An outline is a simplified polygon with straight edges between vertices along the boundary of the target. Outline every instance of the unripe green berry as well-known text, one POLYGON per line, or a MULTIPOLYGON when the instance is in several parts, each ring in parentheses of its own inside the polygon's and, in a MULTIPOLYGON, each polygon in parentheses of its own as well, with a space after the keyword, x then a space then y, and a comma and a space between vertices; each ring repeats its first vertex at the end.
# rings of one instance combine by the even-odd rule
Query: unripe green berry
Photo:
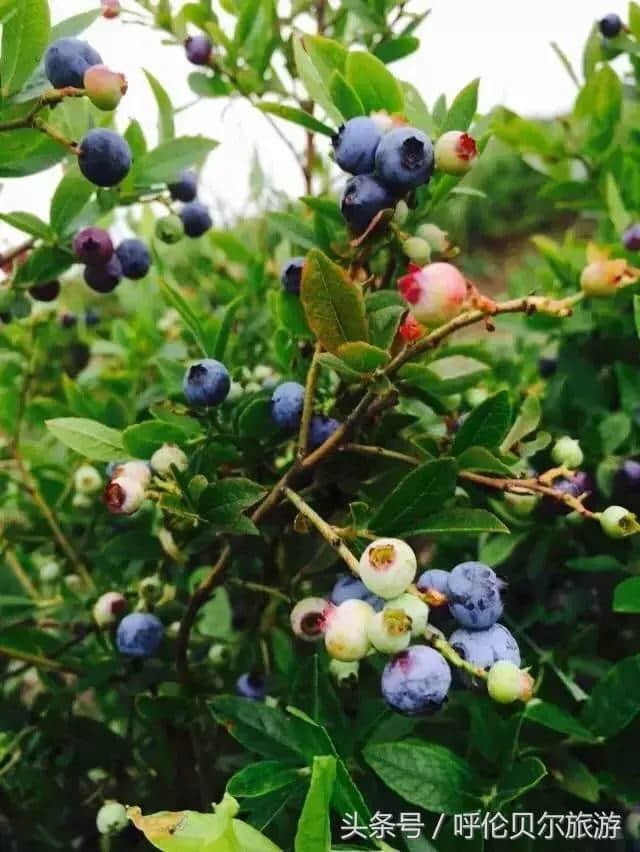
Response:
POLYGON ((337 606, 331 608, 325 618, 325 627, 324 636, 326 649, 331 657, 348 662, 352 662, 363 658, 369 651, 370 645, 367 633, 368 624, 374 612, 371 606, 363 600, 350 599, 337 606))
POLYGON ((555 463, 573 469, 579 468, 584 460, 584 455, 578 441, 568 436, 564 436, 557 440, 552 451, 552 457, 555 463))
POLYGON ((404 225, 406 222, 409 214, 409 210, 408 206, 404 200, 397 201, 393 217, 393 222, 400 226, 404 225))
POLYGON ((163 583, 159 577, 155 575, 151 575, 142 579, 139 583, 138 588, 138 592, 141 599, 148 603, 156 603, 162 596, 164 589, 163 583))
POLYGON ((170 443, 165 443, 159 449, 155 451, 150 460, 152 470, 158 475, 163 477, 172 476, 174 466, 180 473, 187 469, 189 463, 186 454, 176 444, 170 443))
POLYGON ((168 639, 173 640, 177 639, 180 629, 180 621, 174 621, 169 624, 166 629, 165 633, 168 639))
POLYGON ((346 662, 336 659, 331 659, 329 665, 329 672, 339 685, 343 685, 351 681, 357 681, 358 677, 360 664, 358 661, 350 662, 346 662))
POLYGON ((427 241, 419 237, 411 237, 404 241, 402 245, 405 255, 412 261, 419 265, 423 265, 429 262, 431 255, 431 247, 427 241))
POLYGON ((221 667, 227 664, 231 658, 231 652, 229 646, 221 643, 215 643, 210 646, 208 653, 208 659, 215 667, 221 667))
POLYGON ((407 592, 386 602, 383 609, 392 609, 401 610, 411 619, 411 636, 416 637, 423 636, 426 628, 429 614, 429 605, 415 595, 407 592))
POLYGON ((534 682, 530 675, 510 661, 502 660, 495 663, 489 671, 487 681, 487 689, 492 699, 499 703, 511 703, 517 700, 527 701, 531 698, 534 682))
POLYGON ((639 531, 640 527, 637 522, 635 515, 622 506, 612 505, 605 509, 601 514, 599 519, 601 527, 604 533, 612 538, 623 538, 639 531))
POLYGON ((394 598, 403 593, 414 580, 417 568, 416 556, 410 546, 400 539, 390 538, 381 538, 371 543, 366 549, 360 558, 359 565, 360 578, 371 592, 385 599, 394 598))
POLYGON ((93 65, 87 69, 84 75, 84 87, 92 103, 101 110, 109 111, 114 110, 127 90, 127 83, 124 75, 112 71, 103 65, 93 65))
POLYGON ((116 834, 123 830, 128 825, 128 819, 126 809, 123 804, 113 801, 108 801, 98 811, 96 819, 96 823, 99 833, 105 835, 116 834))
POLYGON ((416 233, 417 235, 428 242, 433 251, 443 253, 449 246, 449 242, 447 233, 434 224, 430 223, 425 223, 418 226, 416 233))
POLYGON ((180 241, 184 235, 184 227, 181 218, 174 214, 170 214, 157 220, 155 228, 156 237, 161 241, 167 244, 174 244, 180 241))
POLYGON ((39 576, 42 583, 46 584, 53 583, 59 579, 61 574, 61 569, 59 563, 52 559, 49 559, 42 563, 39 568, 39 576))
POLYGON ((367 634, 370 642, 377 651, 388 654, 394 654, 405 649, 409 644, 411 637, 411 618, 401 609, 385 609, 374 614, 369 620, 367 628, 367 634))
POLYGON ((88 464, 82 464, 76 471, 74 475, 74 486, 76 491, 82 494, 93 494, 100 490, 102 486, 102 477, 96 468, 88 464))
POLYGON ((528 517, 533 511, 539 501, 539 496, 531 494, 507 493, 505 495, 505 500, 514 515, 521 518, 528 517))

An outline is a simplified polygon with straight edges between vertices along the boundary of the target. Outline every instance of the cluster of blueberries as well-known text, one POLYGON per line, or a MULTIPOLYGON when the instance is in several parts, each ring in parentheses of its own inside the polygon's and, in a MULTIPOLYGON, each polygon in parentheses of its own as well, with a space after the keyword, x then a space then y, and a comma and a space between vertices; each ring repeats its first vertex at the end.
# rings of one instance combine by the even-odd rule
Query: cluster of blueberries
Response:
POLYGON ((77 233, 73 241, 73 251, 76 259, 85 265, 84 272, 84 280, 91 289, 99 293, 112 292, 124 277, 133 280, 138 280, 146 276, 151 265, 151 256, 148 248, 142 241, 136 238, 125 239, 115 249, 110 234, 106 230, 95 227, 87 227, 77 233))
POLYGON ((489 566, 478 562, 462 562, 449 572, 438 569, 425 570, 414 585, 418 562, 413 551, 402 539, 377 539, 367 547, 359 560, 358 577, 339 577, 328 599, 313 597, 300 601, 291 611, 291 623, 294 634, 308 642, 323 639, 331 660, 331 670, 339 680, 356 675, 359 661, 374 651, 392 655, 382 674, 381 691, 388 705, 398 712, 409 715, 433 712, 445 702, 452 683, 451 669, 444 655, 438 649, 438 641, 444 640, 440 631, 427 625, 430 607, 446 607, 460 626, 449 636, 448 656, 463 670, 456 682, 469 686, 486 677, 489 694, 497 701, 505 703, 531 698, 533 683, 527 672, 520 669, 521 658, 517 642, 508 629, 497 622, 503 611, 502 595, 503 583, 489 566), (411 644, 411 639, 430 639, 432 644, 411 644))

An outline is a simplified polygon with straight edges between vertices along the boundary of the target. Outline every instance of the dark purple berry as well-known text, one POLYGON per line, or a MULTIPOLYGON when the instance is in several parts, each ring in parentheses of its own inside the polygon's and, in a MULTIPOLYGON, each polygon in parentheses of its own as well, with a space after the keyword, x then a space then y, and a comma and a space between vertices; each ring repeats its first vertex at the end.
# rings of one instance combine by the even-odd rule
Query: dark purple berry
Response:
POLYGON ((603 17, 599 22, 599 28, 602 35, 606 38, 615 38, 620 32, 623 26, 621 18, 616 13, 611 13, 603 17))
POLYGON ((114 250, 113 244, 109 234, 106 230, 94 227, 87 227, 78 232, 73 241, 73 251, 78 261, 88 265, 103 265, 110 259, 113 254, 114 250))
POLYGON ((552 357, 540 357, 538 364, 538 369, 539 375, 543 378, 549 378, 554 375, 557 369, 557 359, 552 357))
POLYGON ((185 169, 180 174, 178 182, 168 184, 168 188, 172 199, 187 203, 195 200, 197 193, 197 176, 194 171, 185 169))
POLYGON ((60 323, 63 328, 69 329, 74 327, 77 323, 77 316, 70 312, 64 312, 60 317, 60 323))
POLYGON ((627 228, 624 232, 622 237, 622 241, 625 248, 630 251, 636 251, 640 250, 640 223, 635 223, 627 228))
POLYGON ((89 308, 85 314, 85 322, 86 326, 90 327, 98 325, 100 321, 100 316, 98 312, 93 308, 89 308))
POLYGON ((119 258, 114 254, 105 265, 97 266, 86 266, 84 272, 84 279, 88 286, 93 290, 100 293, 108 293, 114 290, 120 282, 122 278, 122 270, 119 258))
POLYGON ((212 41, 205 35, 198 35, 189 37, 185 41, 185 49, 187 58, 192 64, 199 65, 206 65, 210 60, 212 48, 212 41))
POLYGON ((300 294, 301 279, 305 257, 294 257, 285 262, 281 270, 281 281, 285 290, 294 294, 300 294))
POLYGON ((60 291, 60 283, 56 280, 55 280, 34 285, 28 290, 33 299, 43 302, 50 302, 54 301, 58 298, 60 291))

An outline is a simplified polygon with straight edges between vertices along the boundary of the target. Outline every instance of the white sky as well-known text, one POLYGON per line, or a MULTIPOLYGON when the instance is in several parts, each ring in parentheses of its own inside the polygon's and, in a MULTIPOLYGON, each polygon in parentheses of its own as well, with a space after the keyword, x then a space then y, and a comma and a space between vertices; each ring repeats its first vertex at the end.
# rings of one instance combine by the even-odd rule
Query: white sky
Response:
MULTIPOLYGON (((431 0, 431 14, 417 34, 422 38, 421 50, 391 66, 396 75, 417 85, 429 106, 443 90, 449 98, 476 76, 480 77, 480 112, 500 103, 527 115, 549 115, 568 109, 575 95, 575 87, 548 43, 556 40, 579 72, 582 46, 594 20, 611 11, 626 16, 626 2, 613 0, 431 0)), ((239 214, 246 203, 251 160, 255 149, 271 186, 294 197, 303 193, 301 177, 290 153, 260 113, 242 100, 207 99, 176 116, 176 129, 179 134, 204 133, 222 143, 209 158, 202 180, 201 196, 214 207, 239 214)), ((194 99, 185 80, 194 67, 186 62, 181 48, 161 44, 162 34, 141 26, 124 25, 120 20, 97 20, 86 36, 111 68, 126 74, 130 89, 118 108, 117 123, 123 130, 129 118, 136 117, 153 138, 156 116, 154 102, 140 67, 148 68, 168 90, 175 105, 182 105, 194 99)), ((49 198, 61 172, 57 168, 32 177, 5 181, 0 188, 0 210, 27 210, 47 218, 49 198)), ((54 22, 93 7, 98 0, 50 0, 54 22)), ((4 225, 0 230, 0 247, 15 243, 21 236, 4 225)), ((296 126, 279 122, 295 143, 301 138, 296 126)))

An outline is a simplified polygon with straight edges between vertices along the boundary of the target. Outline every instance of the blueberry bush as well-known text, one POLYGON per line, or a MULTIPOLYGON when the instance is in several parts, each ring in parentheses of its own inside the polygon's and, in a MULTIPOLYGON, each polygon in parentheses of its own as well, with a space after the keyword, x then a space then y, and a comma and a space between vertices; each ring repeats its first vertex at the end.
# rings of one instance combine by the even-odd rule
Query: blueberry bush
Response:
MULTIPOLYGON (((120 3, 114 0, 51 26, 47 0, 0 0, 0 178, 11 181, 61 165, 47 220, 19 210, 3 210, 0 219, 25 235, 0 257, 0 847, 4 850, 145 850, 228 852, 400 850, 423 852, 503 848, 500 837, 461 839, 459 816, 471 814, 505 830, 514 814, 582 814, 582 833, 547 835, 545 849, 630 849, 639 844, 640 580, 636 512, 640 507, 640 260, 640 5, 593 23, 579 70, 554 46, 578 92, 571 112, 543 122, 499 108, 478 114, 476 79, 451 100, 425 104, 415 84, 394 73, 394 63, 420 48, 415 32, 428 15, 393 0, 276 4, 270 0, 120 3), (255 214, 224 226, 199 198, 199 170, 218 142, 205 135, 176 135, 176 111, 162 81, 146 73, 157 105, 157 139, 118 110, 129 83, 82 34, 101 13, 115 27, 153 27, 174 75, 186 76, 196 99, 244 98, 265 115, 298 163, 306 194, 292 200, 274 194, 257 164, 249 165, 255 214)), ((524 852, 545 836, 519 832, 506 842, 524 852)))

